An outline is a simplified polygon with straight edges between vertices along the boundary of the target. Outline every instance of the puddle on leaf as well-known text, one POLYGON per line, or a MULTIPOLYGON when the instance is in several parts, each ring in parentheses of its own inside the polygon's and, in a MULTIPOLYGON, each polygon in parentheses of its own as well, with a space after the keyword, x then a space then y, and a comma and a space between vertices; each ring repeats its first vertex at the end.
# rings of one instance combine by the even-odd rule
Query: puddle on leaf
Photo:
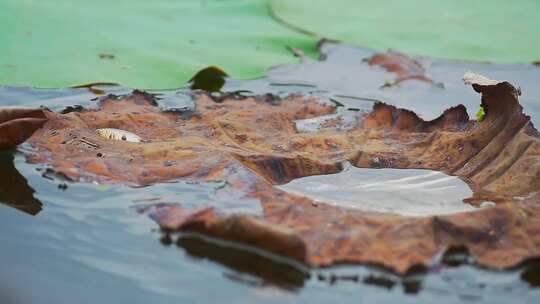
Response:
POLYGON ((457 213, 477 210, 478 209, 462 201, 466 198, 471 197, 473 193, 467 184, 457 177, 447 175, 438 171, 419 169, 387 169, 358 168, 349 166, 339 173, 327 175, 316 175, 296 179, 284 185, 278 186, 282 190, 336 206, 359 209, 367 211, 393 213, 408 216, 427 216, 457 213))

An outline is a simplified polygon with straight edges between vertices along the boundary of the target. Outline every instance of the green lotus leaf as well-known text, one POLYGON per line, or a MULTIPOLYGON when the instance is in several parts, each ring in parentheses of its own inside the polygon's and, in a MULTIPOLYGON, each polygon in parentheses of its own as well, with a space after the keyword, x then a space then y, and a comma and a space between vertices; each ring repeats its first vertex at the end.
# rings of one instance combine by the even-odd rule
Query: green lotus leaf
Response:
POLYGON ((374 49, 382 50, 390 48, 410 54, 430 56, 434 57, 507 63, 530 62, 540 59, 540 36, 537 31, 540 27, 540 1, 532 0, 507 1, 501 0, 456 0, 452 1, 436 0, 417 0, 413 1, 391 0, 336 0, 332 1, 320 0, 272 0, 271 5, 272 11, 276 18, 291 27, 304 32, 310 32, 325 38, 335 39, 374 49))
POLYGON ((217 65, 234 78, 250 78, 260 76, 267 68, 279 64, 290 63, 296 60, 286 48, 288 46, 301 49, 309 55, 315 53, 315 38, 295 32, 277 23, 269 16, 267 3, 262 0, 152 0, 120 0, 116 1, 96 0, 1 0, 0 5, 0 85, 26 85, 40 87, 64 87, 96 82, 112 82, 132 87, 160 89, 176 88, 184 84, 198 71, 208 66, 217 65))

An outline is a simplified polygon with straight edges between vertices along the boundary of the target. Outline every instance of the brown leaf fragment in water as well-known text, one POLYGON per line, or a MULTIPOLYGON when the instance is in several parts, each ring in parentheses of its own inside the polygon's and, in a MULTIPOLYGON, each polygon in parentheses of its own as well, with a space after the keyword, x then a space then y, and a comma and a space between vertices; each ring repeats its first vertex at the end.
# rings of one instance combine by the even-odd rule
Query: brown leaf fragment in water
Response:
POLYGON ((4 107, 0 107, 0 149, 7 149, 12 148, 22 143, 28 138, 48 120, 43 110, 39 109, 16 108, 4 107))
POLYGON ((271 224, 263 220, 258 219, 254 217, 242 215, 232 215, 228 217, 218 217, 211 208, 202 208, 192 211, 188 211, 174 205, 168 206, 167 213, 162 210, 152 213, 152 217, 159 222, 162 223, 162 227, 172 230, 177 230, 182 229, 200 231, 222 239, 235 241, 248 244, 282 255, 301 261, 305 261, 306 250, 304 242, 293 231, 281 226, 271 224))
POLYGON ((385 69, 389 72, 395 73, 397 77, 393 84, 399 84, 408 80, 417 80, 428 83, 433 83, 432 79, 426 76, 426 71, 420 62, 408 56, 398 52, 393 51, 389 51, 385 53, 378 53, 374 55, 367 60, 369 64, 379 66, 385 69))

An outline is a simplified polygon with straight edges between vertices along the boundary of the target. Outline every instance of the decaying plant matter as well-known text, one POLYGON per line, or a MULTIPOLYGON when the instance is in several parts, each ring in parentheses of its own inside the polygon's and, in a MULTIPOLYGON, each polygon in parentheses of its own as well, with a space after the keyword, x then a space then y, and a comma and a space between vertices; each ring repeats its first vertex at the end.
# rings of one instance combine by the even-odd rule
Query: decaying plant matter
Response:
POLYGON ((5 149, 12 148, 23 142, 32 135, 34 131, 38 129, 47 121, 44 112, 40 109, 17 108, 4 107, 0 109, 0 149, 5 149))
POLYGON ((393 83, 398 84, 412 79, 429 83, 433 83, 432 79, 427 76, 425 69, 420 62, 408 56, 398 52, 392 51, 381 53, 376 53, 366 61, 371 65, 379 66, 390 72, 394 73, 397 77, 393 83))
POLYGON ((508 82, 485 82, 476 75, 467 75, 466 80, 483 97, 481 102, 486 114, 482 122, 470 120, 464 107, 458 106, 447 110, 435 120, 423 121, 414 112, 377 102, 372 111, 359 118, 356 127, 346 131, 328 128, 320 132, 300 133, 295 128, 294 121, 333 113, 335 109, 312 98, 292 96, 283 100, 269 96, 216 103, 206 94, 197 95, 195 110, 187 116, 161 110, 150 95, 136 91, 125 97, 110 96, 100 101, 98 109, 85 109, 65 114, 47 113, 50 120, 29 141, 37 150, 27 158, 33 162, 48 163, 57 171, 74 180, 122 183, 138 186, 179 179, 200 181, 227 180, 230 186, 262 206, 262 215, 229 214, 222 209, 205 207, 195 210, 184 209, 181 205, 156 206, 151 215, 164 229, 196 231, 221 238, 250 244, 316 266, 323 266, 341 262, 377 263, 403 274, 416 265, 429 265, 435 257, 450 247, 466 247, 479 265, 495 268, 506 268, 540 255, 540 138, 518 101, 518 91, 508 82), (422 168, 442 171, 462 178, 474 189, 471 205, 487 199, 496 202, 496 206, 471 212, 442 216, 412 217, 339 208, 281 191, 273 186, 304 176, 339 172, 345 160, 358 167, 379 168, 422 168), (97 135, 95 129, 114 128, 129 131, 141 137, 141 143, 109 140, 97 135))

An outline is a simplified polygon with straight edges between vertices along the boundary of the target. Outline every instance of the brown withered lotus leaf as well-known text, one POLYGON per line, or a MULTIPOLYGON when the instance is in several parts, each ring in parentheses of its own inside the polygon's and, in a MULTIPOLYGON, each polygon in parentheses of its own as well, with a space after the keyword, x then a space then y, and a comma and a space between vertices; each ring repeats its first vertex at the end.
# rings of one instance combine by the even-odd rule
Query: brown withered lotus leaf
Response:
POLYGON ((450 108, 433 121, 424 121, 411 111, 379 103, 350 130, 326 129, 320 132, 304 133, 296 132, 294 121, 334 113, 333 108, 306 97, 292 96, 283 100, 264 100, 253 98, 216 103, 204 93, 196 99, 196 114, 187 118, 160 110, 150 95, 138 92, 122 98, 109 97, 102 100, 97 108, 64 114, 48 113, 50 121, 29 140, 37 151, 28 157, 29 161, 50 163, 56 170, 75 180, 125 183, 137 186, 183 178, 203 181, 226 179, 235 190, 261 204, 263 212, 260 216, 245 214, 228 214, 218 208, 184 209, 178 205, 158 206, 150 214, 164 229, 196 231, 223 239, 238 241, 290 257, 314 266, 323 266, 345 262, 381 264, 402 274, 417 265, 428 265, 445 250, 451 247, 466 247, 479 265, 495 268, 512 267, 527 259, 540 256, 540 143, 538 134, 518 103, 518 91, 506 81, 483 85, 477 76, 470 74, 465 80, 483 95, 481 102, 486 114, 482 122, 470 120, 463 105, 450 108), (474 191, 470 204, 488 200, 496 202, 496 206, 471 212, 440 216, 413 217, 340 208, 282 191, 273 186, 304 176, 339 172, 345 160, 358 167, 375 168, 419 168, 435 170, 458 176, 468 183, 474 191), (143 139, 142 144, 101 139, 94 131, 99 128, 117 128, 135 133, 143 139))
POLYGON ((14 147, 25 141, 29 137, 47 121, 44 112, 40 109, 18 108, 3 107, 0 110, 0 149, 6 149, 14 147))
MULTIPOLYGON (((136 91, 132 95, 118 99, 112 95, 99 102, 99 109, 84 109, 64 114, 48 112, 50 121, 28 141, 39 151, 29 157, 31 162, 50 162, 55 170, 74 180, 81 180, 105 182, 121 182, 136 186, 142 186, 189 176, 196 179, 212 179, 214 175, 218 176, 229 164, 238 162, 237 158, 254 156, 257 151, 272 151, 267 139, 278 134, 283 138, 294 131, 292 120, 312 117, 332 112, 333 108, 329 106, 323 106, 316 101, 297 98, 277 103, 271 102, 260 102, 254 99, 247 99, 240 101, 231 100, 220 103, 216 103, 206 95, 201 95, 197 102, 197 113, 188 119, 184 119, 176 112, 162 112, 150 95, 136 91), (103 128, 114 128, 131 132, 141 137, 143 142, 137 143, 110 140, 99 136, 95 130, 103 128)), ((324 174, 322 170, 314 165, 312 174, 324 174)), ((298 169, 302 171, 309 170, 303 167, 298 169)))
POLYGON ((401 53, 394 51, 390 51, 383 53, 377 53, 366 60, 371 65, 379 66, 390 72, 394 73, 397 76, 394 82, 396 84, 413 79, 429 83, 433 83, 432 79, 426 75, 426 70, 419 61, 401 53))

